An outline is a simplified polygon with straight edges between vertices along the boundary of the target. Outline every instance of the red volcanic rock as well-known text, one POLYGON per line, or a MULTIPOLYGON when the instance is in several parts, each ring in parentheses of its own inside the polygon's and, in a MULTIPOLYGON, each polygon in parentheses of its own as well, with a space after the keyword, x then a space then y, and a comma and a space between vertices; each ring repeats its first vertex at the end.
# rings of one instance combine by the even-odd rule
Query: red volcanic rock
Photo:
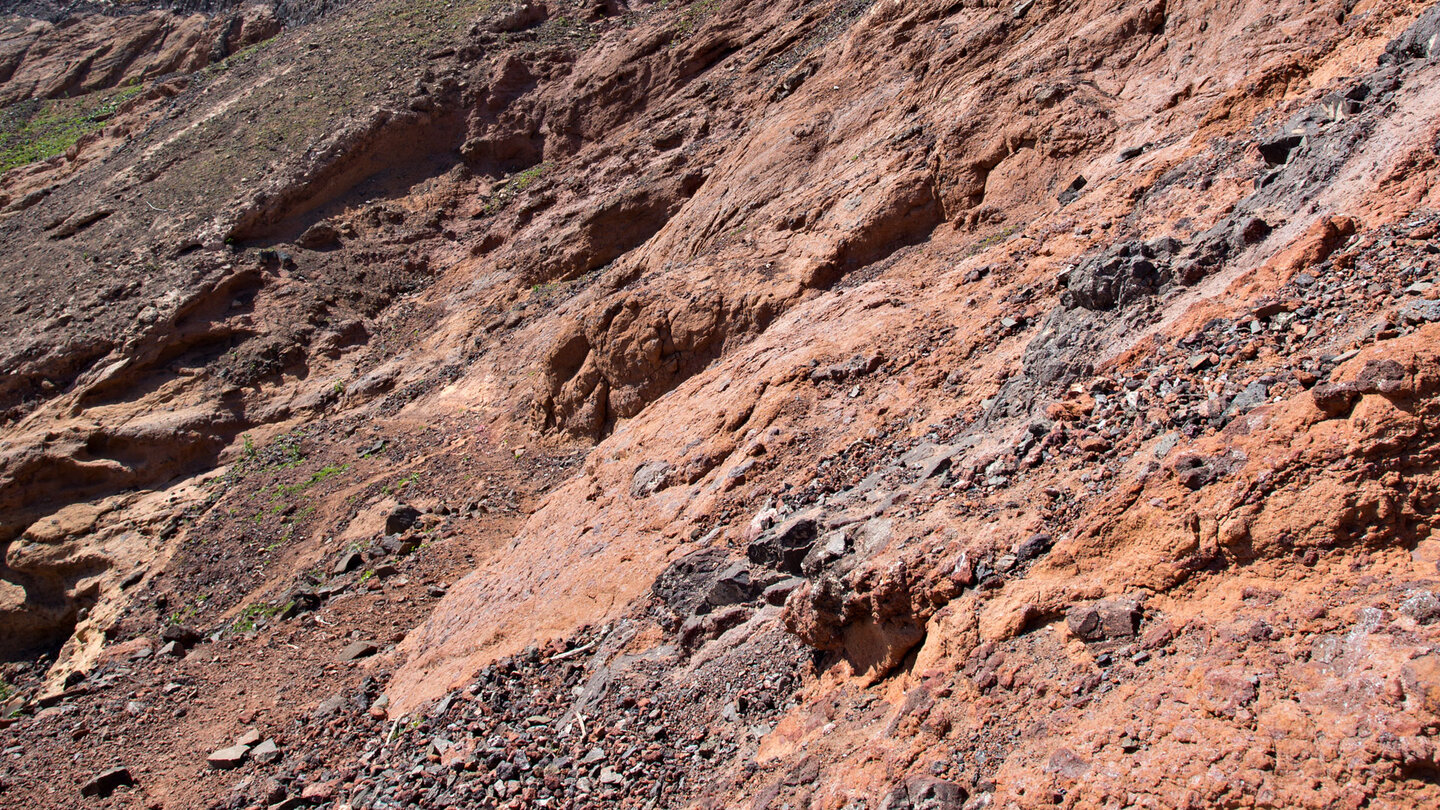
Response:
POLYGON ((189 14, 137 8, 0 22, 0 486, 0 733, 8 735, 0 795, 23 806, 50 806, 58 783, 99 796, 133 781, 155 807, 282 805, 679 807, 1435 806, 1440 541, 1432 537, 1440 415, 1439 199, 1440 64, 1431 52, 1440 11, 1415 2, 784 2, 415 4, 354 0, 189 14))

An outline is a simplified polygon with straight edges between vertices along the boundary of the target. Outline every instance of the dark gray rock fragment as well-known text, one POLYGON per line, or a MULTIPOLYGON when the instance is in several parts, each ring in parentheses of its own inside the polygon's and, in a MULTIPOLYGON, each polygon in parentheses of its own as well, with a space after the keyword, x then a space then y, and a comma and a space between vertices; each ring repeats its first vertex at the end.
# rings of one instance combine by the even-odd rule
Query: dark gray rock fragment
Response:
POLYGON ((750 544, 747 550, 747 557, 752 563, 787 573, 799 575, 802 571, 802 563, 817 539, 818 526, 815 516, 807 514, 794 517, 767 532, 750 544))
POLYGON ((127 767, 116 767, 105 771, 93 777, 81 787, 81 795, 87 797, 107 798, 117 789, 122 786, 133 786, 135 782, 127 767))
POLYGON ((398 505, 386 517, 385 531, 386 535, 400 534, 412 527, 419 518, 421 513, 413 507, 408 505, 398 505))
POLYGON ((928 777, 916 777, 907 780, 889 792, 881 806, 882 810, 962 810, 968 795, 964 789, 955 783, 928 777))
POLYGON ((1066 623, 1069 630, 1077 637, 1090 641, 1128 637, 1134 635, 1140 615, 1137 604, 1131 600, 1111 599, 1073 606, 1067 613, 1066 623))

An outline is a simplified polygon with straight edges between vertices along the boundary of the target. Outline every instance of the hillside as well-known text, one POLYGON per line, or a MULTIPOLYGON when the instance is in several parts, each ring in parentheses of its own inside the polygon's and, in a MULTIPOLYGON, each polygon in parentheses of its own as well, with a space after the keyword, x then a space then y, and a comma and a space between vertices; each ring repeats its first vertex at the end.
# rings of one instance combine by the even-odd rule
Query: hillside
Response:
POLYGON ((521 2, 478 0, 58 4, 0 3, 0 752, 0 807, 226 808, 571 807, 932 810, 997 807, 1423 807, 1440 805, 1440 537, 1432 537, 1440 471, 1440 4, 1402 0, 1188 0, 521 2))

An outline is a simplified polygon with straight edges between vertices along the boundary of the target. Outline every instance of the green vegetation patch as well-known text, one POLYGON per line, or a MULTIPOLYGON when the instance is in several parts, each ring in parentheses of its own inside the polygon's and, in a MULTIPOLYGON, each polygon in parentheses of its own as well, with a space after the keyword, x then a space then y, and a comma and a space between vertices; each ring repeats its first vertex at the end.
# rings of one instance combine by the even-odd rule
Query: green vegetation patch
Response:
POLYGON ((387 484, 382 488, 382 492, 388 495, 402 492, 417 482, 420 474, 416 471, 407 476, 399 479, 392 484, 387 484))
POLYGON ((306 480, 289 484, 276 484, 276 494, 289 497, 299 494, 313 486, 348 470, 349 463, 338 465, 328 465, 313 474, 306 480))
POLYGON ((193 603, 182 607, 171 613, 167 618, 167 625, 180 625, 194 618, 198 615, 205 604, 211 598, 211 594, 201 594, 194 599, 193 603))
POLYGON ((125 102, 139 94, 143 87, 136 85, 76 98, 46 101, 30 100, 13 104, 0 110, 0 172, 62 154, 87 134, 100 130, 125 102))
MULTIPOLYGON (((718 0, 701 0, 684 6, 678 13, 675 25, 676 43, 689 37, 713 16, 718 4, 718 0)), ((671 3, 663 2, 660 7, 665 9, 670 7, 671 3)))
POLYGON ((263 603, 252 605, 243 609, 232 624, 230 629, 232 633, 237 634, 249 633, 257 629, 258 620, 268 620, 285 612, 292 606, 293 602, 283 604, 273 604, 263 603))
MULTIPOLYGON (((279 437, 263 450, 257 448, 248 434, 242 436, 243 447, 238 459, 225 476, 223 484, 227 486, 237 483, 252 473, 267 473, 294 468, 305 461, 306 457, 301 447, 303 436, 300 431, 293 431, 279 437)), ((327 474, 319 480, 323 480, 334 472, 327 474)))
POLYGON ((532 185, 553 166, 548 160, 512 175, 485 205, 484 213, 488 215, 496 213, 501 210, 509 203, 532 185))

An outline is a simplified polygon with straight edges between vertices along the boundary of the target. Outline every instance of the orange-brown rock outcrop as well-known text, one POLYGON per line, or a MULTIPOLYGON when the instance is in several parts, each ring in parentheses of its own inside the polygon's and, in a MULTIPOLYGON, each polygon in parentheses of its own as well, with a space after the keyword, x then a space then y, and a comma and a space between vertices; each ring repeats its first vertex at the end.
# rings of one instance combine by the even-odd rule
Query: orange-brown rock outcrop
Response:
POLYGON ((1440 5, 1404 0, 1281 2, 702 0, 686 3, 348 1, 342 4, 7 5, 0 38, 0 442, 0 807, 638 807, 972 810, 989 807, 1420 807, 1440 803, 1440 539, 1432 537, 1440 434, 1440 5))

